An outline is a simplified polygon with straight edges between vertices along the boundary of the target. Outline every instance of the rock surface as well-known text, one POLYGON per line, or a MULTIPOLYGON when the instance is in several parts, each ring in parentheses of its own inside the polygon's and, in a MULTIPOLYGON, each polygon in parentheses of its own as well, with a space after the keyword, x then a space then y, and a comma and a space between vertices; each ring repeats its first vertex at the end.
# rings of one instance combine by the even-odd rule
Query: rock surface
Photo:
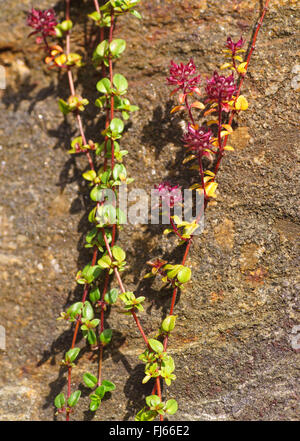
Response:
MULTIPOLYGON (((170 352, 175 358, 177 379, 167 391, 167 396, 178 399, 179 411, 171 420, 299 420, 299 342, 300 336, 298 255, 297 238, 299 234, 297 182, 299 90, 296 86, 300 52, 296 24, 300 14, 295 0, 273 0, 258 39, 243 91, 250 103, 250 109, 237 118, 232 144, 236 148, 224 158, 219 176, 218 199, 207 209, 204 233, 195 240, 187 263, 193 268, 193 278, 176 305, 177 325, 170 341, 170 352)), ((88 198, 81 174, 87 167, 84 157, 75 159, 66 153, 71 138, 77 135, 74 120, 64 120, 57 107, 57 97, 68 98, 66 76, 47 71, 41 62, 42 55, 28 35, 24 20, 32 1, 8 0, 1 4, 0 61, 6 72, 6 89, 1 90, 0 149, 1 188, 0 199, 0 267, 1 289, 0 324, 6 331, 6 349, 0 349, 0 420, 54 420, 53 400, 58 393, 66 390, 66 372, 59 364, 72 339, 71 327, 55 320, 63 310, 83 293, 74 280, 75 273, 91 258, 83 247, 83 239, 88 227, 86 216, 88 198)), ((236 39, 242 35, 249 41, 262 6, 263 1, 243 0, 144 0, 139 9, 143 16, 142 22, 130 16, 119 20, 116 36, 127 40, 127 54, 116 63, 115 70, 124 73, 129 80, 130 99, 141 108, 128 125, 122 144, 129 151, 126 164, 138 187, 148 190, 165 178, 186 187, 191 178, 186 166, 182 166, 182 153, 180 117, 168 114, 172 104, 165 81, 170 59, 186 62, 193 57, 203 77, 210 75, 222 62, 221 50, 228 34, 236 39)), ((88 390, 82 386, 82 375, 86 370, 97 373, 97 357, 83 350, 72 379, 72 388, 80 387, 84 398, 72 418, 80 420, 132 420, 152 386, 142 386, 143 366, 136 357, 143 351, 143 344, 131 317, 121 315, 118 306, 108 314, 106 322, 114 331, 113 343, 105 352, 103 376, 117 384, 117 389, 94 416, 88 410, 88 390)), ((146 313, 140 316, 142 323, 150 336, 154 336, 161 319, 168 311, 170 295, 156 291, 156 285, 142 280, 148 258, 160 256, 178 262, 182 252, 175 248, 175 241, 161 237, 162 228, 128 225, 120 234, 118 241, 128 253, 129 268, 124 275, 126 287, 147 296, 146 313)), ((71 44, 82 52, 92 29, 85 15, 93 10, 91 1, 72 1, 72 13, 78 32, 71 44)), ((99 74, 88 64, 78 72, 77 89, 93 103, 99 74)), ((83 118, 89 137, 97 141, 103 122, 91 104, 83 118)), ((39 8, 54 6, 59 14, 63 14, 63 2, 38 1, 39 8)), ((85 348, 83 338, 77 345, 85 348)))

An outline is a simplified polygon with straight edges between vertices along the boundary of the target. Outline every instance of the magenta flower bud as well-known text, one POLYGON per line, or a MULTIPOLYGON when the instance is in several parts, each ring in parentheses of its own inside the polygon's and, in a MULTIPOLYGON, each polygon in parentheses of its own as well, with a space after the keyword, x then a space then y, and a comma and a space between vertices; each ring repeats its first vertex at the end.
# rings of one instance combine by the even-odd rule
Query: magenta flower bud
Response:
POLYGON ((243 38, 242 38, 235 43, 232 41, 231 37, 228 37, 227 40, 226 47, 231 50, 233 55, 235 55, 236 51, 240 49, 241 49, 244 44, 244 42, 243 38))
POLYGON ((232 97, 237 91, 237 86, 235 82, 233 73, 227 77, 220 75, 215 71, 213 75, 208 81, 207 79, 207 84, 205 89, 209 99, 218 102, 228 101, 232 99, 232 97))
POLYGON ((158 190, 159 197, 160 197, 162 201, 166 203, 170 208, 172 208, 179 203, 182 202, 182 194, 181 189, 178 185, 174 186, 173 186, 167 181, 161 183, 154 186, 155 189, 158 190))
POLYGON ((167 79, 167 83, 170 85, 174 85, 178 87, 178 89, 183 89, 185 93, 191 92, 200 85, 201 79, 200 74, 192 78, 190 77, 195 74, 196 68, 193 59, 191 58, 188 64, 184 65, 183 63, 177 64, 171 61, 170 71, 170 75, 167 79))
POLYGON ((41 32, 42 38, 47 36, 56 34, 54 29, 57 24, 57 20, 56 18, 54 9, 48 9, 43 11, 41 10, 32 8, 31 12, 28 13, 27 20, 27 25, 33 28, 35 30, 29 35, 33 35, 41 32))
POLYGON ((203 127, 198 128, 197 130, 194 126, 189 123, 188 126, 187 131, 183 138, 183 143, 184 141, 185 146, 189 148, 189 150, 195 151, 202 156, 208 156, 209 152, 207 150, 213 151, 213 147, 212 143, 213 139, 213 134, 211 130, 203 127))

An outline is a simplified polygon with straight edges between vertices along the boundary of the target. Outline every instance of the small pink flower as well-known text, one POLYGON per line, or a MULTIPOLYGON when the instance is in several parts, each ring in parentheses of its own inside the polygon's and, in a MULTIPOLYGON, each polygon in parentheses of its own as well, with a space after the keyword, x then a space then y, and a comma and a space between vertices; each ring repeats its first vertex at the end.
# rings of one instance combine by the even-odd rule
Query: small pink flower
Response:
POLYGON ((160 197, 162 201, 166 203, 170 208, 172 208, 179 203, 182 202, 182 194, 181 189, 178 185, 174 186, 173 186, 167 181, 165 181, 161 183, 154 186, 155 189, 158 190, 159 197, 160 197))
POLYGON ((213 134, 211 130, 201 127, 197 129, 191 124, 189 122, 187 131, 183 138, 183 141, 185 145, 189 150, 197 152, 201 157, 206 156, 210 157, 210 152, 213 152, 213 143, 212 145, 213 138, 213 134))
POLYGON ((235 82, 233 73, 227 77, 220 75, 215 71, 213 75, 208 81, 207 79, 207 84, 205 89, 210 101, 220 102, 227 101, 231 100, 233 95, 237 92, 237 87, 235 82))
POLYGON ((237 50, 241 49, 244 44, 244 42, 243 38, 242 38, 235 43, 232 41, 231 37, 228 37, 227 40, 226 47, 231 50, 233 56, 235 55, 237 50))
POLYGON ((182 89, 185 93, 189 93, 193 91, 200 86, 201 79, 200 75, 192 77, 195 73, 196 69, 193 59, 191 58, 187 65, 182 64, 184 63, 177 64, 171 61, 170 71, 170 75, 167 79, 167 84, 177 86, 177 90, 182 89))
POLYGON ((43 11, 41 10, 32 8, 31 12, 28 13, 27 20, 27 25, 33 28, 35 30, 29 36, 41 33, 42 37, 44 38, 50 35, 56 35, 54 27, 57 25, 57 22, 54 9, 48 9, 43 11))

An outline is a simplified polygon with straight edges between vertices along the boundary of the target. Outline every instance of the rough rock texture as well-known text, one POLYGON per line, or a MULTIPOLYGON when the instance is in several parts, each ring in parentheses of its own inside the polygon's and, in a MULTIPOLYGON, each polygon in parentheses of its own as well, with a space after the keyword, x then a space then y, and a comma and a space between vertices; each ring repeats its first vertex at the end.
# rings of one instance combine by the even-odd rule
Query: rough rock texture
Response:
MULTIPOLYGON (((178 399, 179 410, 173 420, 297 420, 299 416, 299 341, 300 337, 298 251, 297 145, 299 141, 297 118, 299 94, 299 35, 295 32, 299 9, 295 0, 273 0, 261 31, 244 87, 251 108, 237 119, 232 142, 236 149, 224 158, 219 176, 218 198, 207 210, 204 233, 194 241, 188 261, 193 270, 193 279, 176 304, 177 326, 170 340, 170 351, 175 358, 177 379, 167 391, 167 396, 178 399)), ((83 238, 88 226, 86 215, 88 196, 80 174, 87 168, 85 157, 73 159, 66 152, 71 137, 78 135, 71 117, 65 121, 57 108, 57 97, 68 98, 66 76, 47 71, 41 62, 42 54, 27 36, 28 30, 24 24, 25 11, 36 2, 8 0, 1 3, 0 63, 6 70, 7 88, 1 91, 0 146, 1 189, 0 198, 0 264, 1 290, 0 323, 6 330, 6 350, 0 350, 0 420, 54 420, 53 400, 57 393, 66 390, 66 372, 59 364, 72 339, 69 325, 55 320, 62 311, 82 295, 74 280, 75 273, 91 258, 83 246, 83 238)), ((144 20, 140 22, 130 16, 119 20, 116 36, 127 39, 127 54, 116 63, 115 70, 125 74, 130 84, 130 98, 141 107, 128 124, 122 145, 130 151, 125 161, 137 187, 148 189, 163 178, 186 186, 195 176, 182 165, 182 153, 180 117, 168 114, 172 104, 165 82, 170 59, 187 62, 192 55, 204 78, 223 62, 221 50, 228 34, 237 39, 242 33, 248 42, 264 2, 248 0, 143 0, 140 9, 144 20)), ((104 401, 94 420, 134 419, 152 385, 142 386, 143 368, 136 357, 143 349, 143 343, 131 317, 120 315, 120 307, 115 307, 107 316, 106 322, 114 331, 113 343, 105 353, 103 376, 117 384, 117 391, 104 401)), ((159 293, 156 285, 142 280, 148 258, 161 256, 177 262, 183 252, 175 248, 175 240, 162 239, 160 227, 128 225, 120 234, 119 243, 127 250, 130 266, 124 275, 126 286, 147 296, 147 309, 140 319, 149 335, 153 336, 169 305, 169 292, 159 293)), ((80 387, 84 397, 73 419, 92 419, 93 415, 88 411, 88 391, 82 384, 82 373, 87 370, 97 373, 97 357, 84 349, 72 379, 72 388, 80 387)), ((72 15, 79 33, 72 41, 73 47, 84 52, 84 44, 91 46, 91 25, 85 15, 93 10, 92 1, 72 1, 72 15)), ((78 72, 77 88, 93 103, 98 73, 88 64, 78 72)), ((104 122, 91 103, 84 117, 88 137, 96 140, 104 122)), ((53 6, 52 0, 38 1, 40 8, 53 6)), ((63 1, 54 5, 60 15, 63 11, 63 1)), ((84 348, 84 339, 77 344, 84 348)))

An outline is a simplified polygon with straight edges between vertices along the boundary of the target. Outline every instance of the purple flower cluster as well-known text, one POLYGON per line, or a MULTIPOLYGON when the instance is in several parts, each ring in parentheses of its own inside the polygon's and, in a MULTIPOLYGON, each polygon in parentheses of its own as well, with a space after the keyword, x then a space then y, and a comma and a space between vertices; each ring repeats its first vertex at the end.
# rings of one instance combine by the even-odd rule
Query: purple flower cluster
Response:
POLYGON ((227 77, 220 75, 215 71, 212 77, 208 81, 207 79, 207 84, 205 89, 208 96, 209 100, 219 102, 227 101, 231 100, 233 95, 237 92, 237 86, 235 82, 233 73, 227 77))
POLYGON ((213 152, 213 143, 212 145, 213 138, 213 134, 211 130, 202 127, 196 128, 191 124, 189 122, 188 126, 187 131, 183 138, 183 142, 188 149, 192 151, 196 151, 201 157, 206 156, 210 157, 210 152, 213 152))
POLYGON ((177 86, 176 90, 182 89, 185 93, 189 93, 194 91, 200 84, 201 80, 201 76, 199 75, 193 77, 196 71, 196 67, 192 58, 191 58, 187 65, 182 64, 184 63, 177 64, 171 61, 170 71, 170 75, 167 79, 168 84, 177 86))
POLYGON ((173 186, 168 182, 166 181, 161 183, 154 186, 155 189, 158 190, 158 194, 162 201, 166 203, 170 208, 172 208, 179 203, 182 202, 182 194, 181 189, 179 185, 173 186))
POLYGON ((33 35, 41 33, 42 37, 44 38, 50 35, 56 35, 54 27, 57 25, 57 21, 54 9, 48 9, 43 11, 41 10, 32 8, 31 12, 28 13, 27 20, 27 25, 33 28, 35 30, 29 35, 33 35))
POLYGON ((237 50, 241 49, 244 44, 244 42, 243 38, 242 38, 235 43, 232 41, 231 37, 228 37, 227 40, 226 47, 231 50, 233 56, 235 55, 237 50))

